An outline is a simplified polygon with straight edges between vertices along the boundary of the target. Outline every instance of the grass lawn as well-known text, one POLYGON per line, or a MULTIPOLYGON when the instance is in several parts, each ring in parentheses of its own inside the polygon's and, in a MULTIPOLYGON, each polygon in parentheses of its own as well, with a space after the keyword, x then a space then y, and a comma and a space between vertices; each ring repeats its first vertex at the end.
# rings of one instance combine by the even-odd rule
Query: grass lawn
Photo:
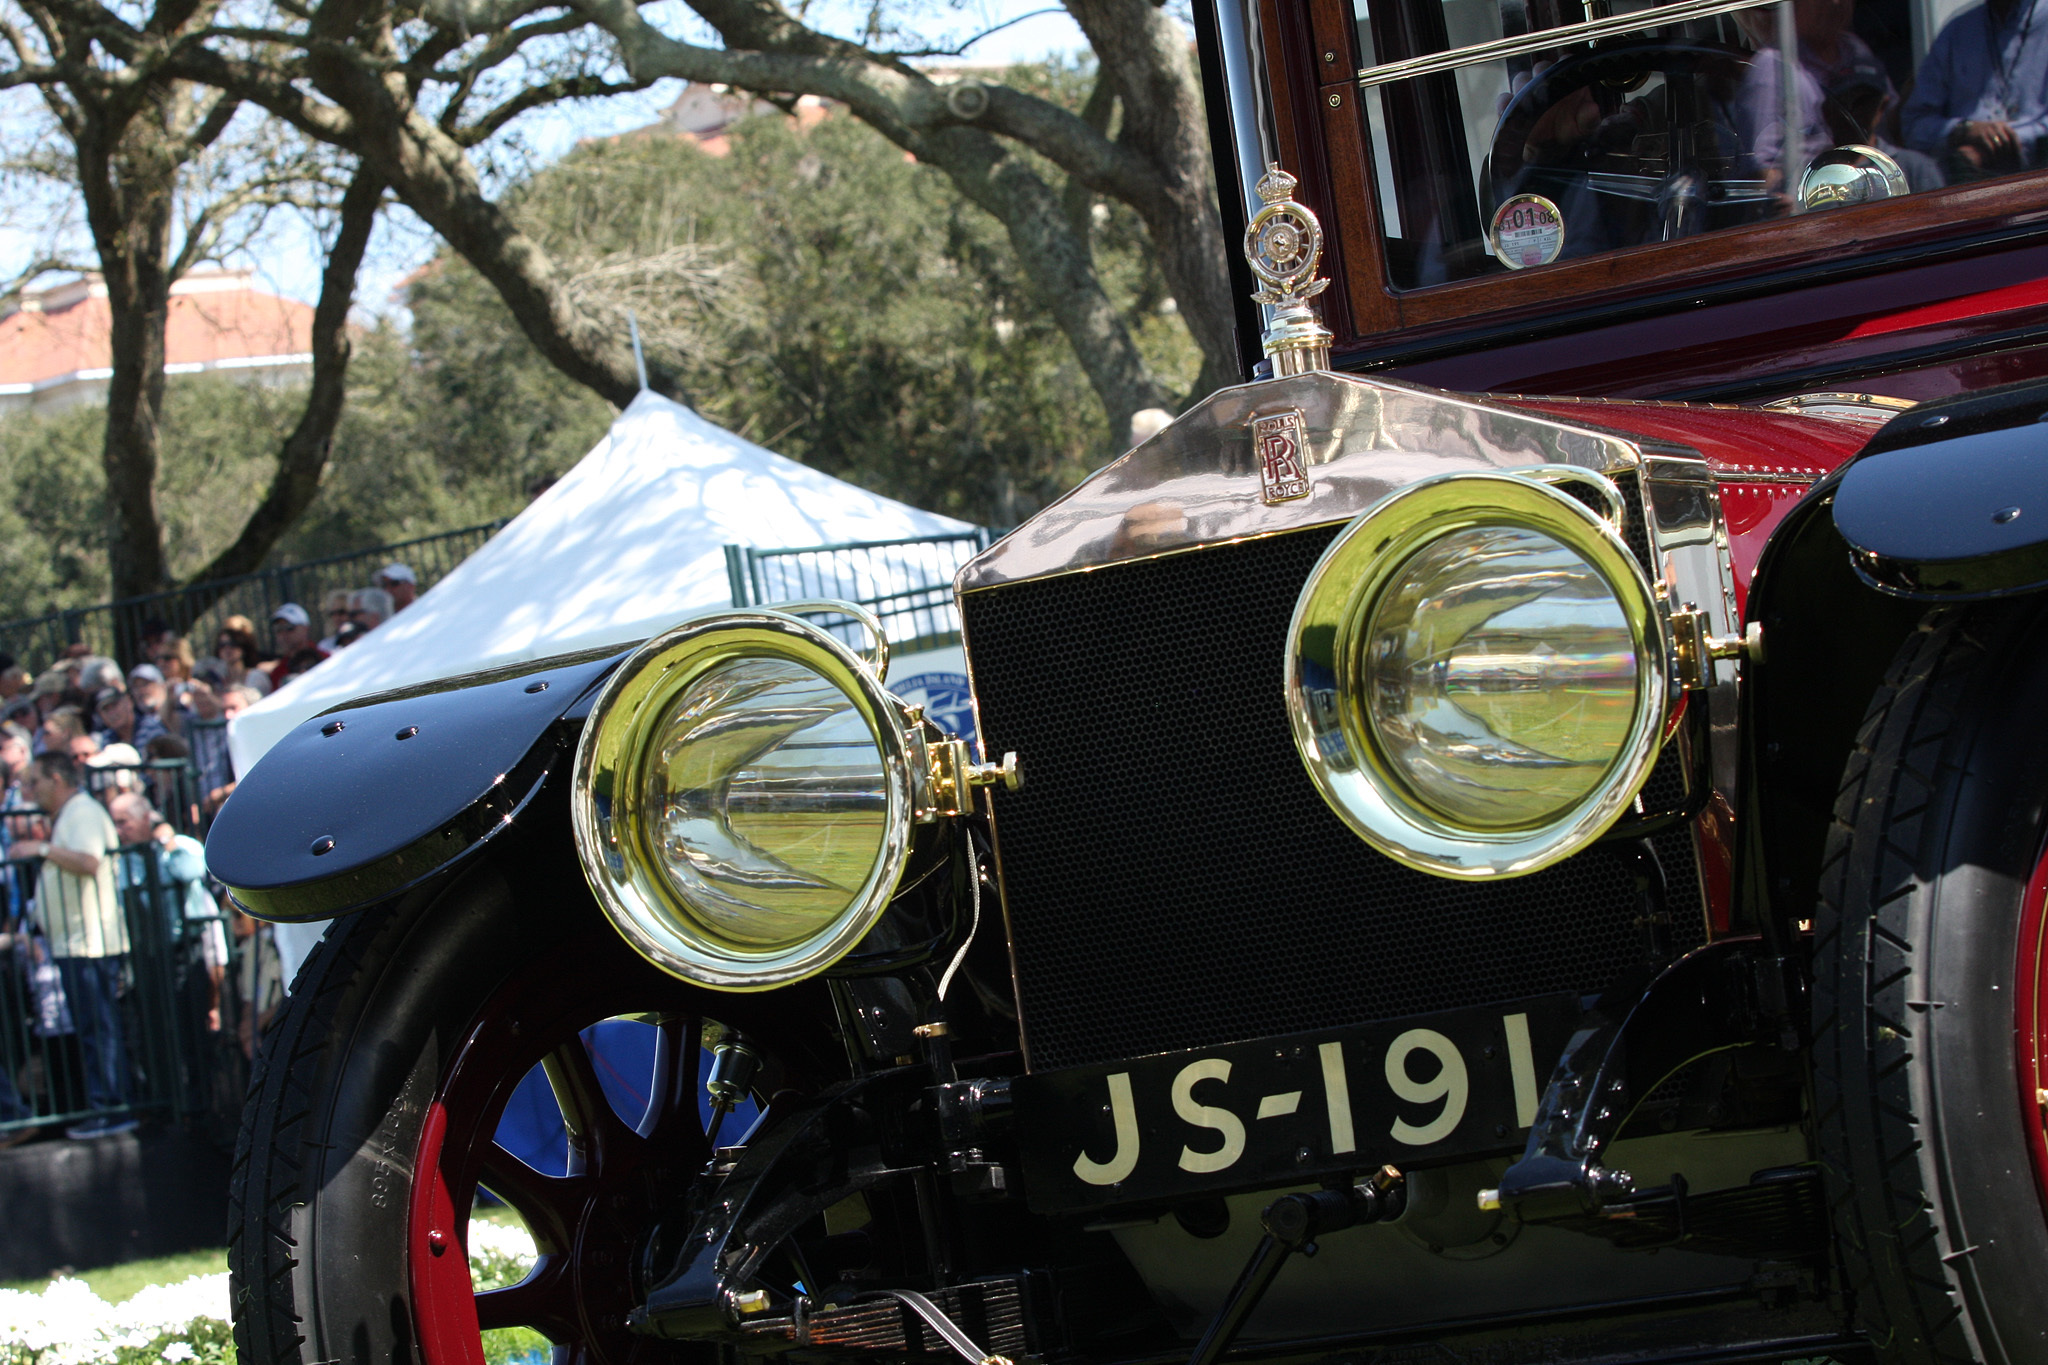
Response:
MULTIPOLYGON (((71 1278, 82 1281, 97 1297, 111 1304, 121 1304, 149 1285, 177 1285, 192 1277, 225 1273, 227 1266, 225 1249, 211 1249, 72 1273, 71 1278)), ((483 1333, 485 1365, 547 1365, 552 1346, 544 1336, 528 1328, 507 1328, 483 1333)), ((523 1222, 515 1212, 503 1205, 478 1206, 472 1215, 478 1221, 523 1230, 523 1222)), ((0 1288, 40 1293, 49 1282, 45 1280, 0 1282, 0 1288)), ((0 1341, 0 1359, 5 1359, 5 1343, 0 1341)))
MULTIPOLYGON (((124 1302, 145 1287, 157 1284, 177 1284, 193 1276, 225 1273, 227 1268, 225 1249, 211 1249, 134 1262, 111 1267, 73 1272, 73 1277, 84 1281, 94 1294, 111 1304, 124 1302)), ((44 1288, 46 1279, 0 1282, 0 1288, 39 1293, 44 1288)))

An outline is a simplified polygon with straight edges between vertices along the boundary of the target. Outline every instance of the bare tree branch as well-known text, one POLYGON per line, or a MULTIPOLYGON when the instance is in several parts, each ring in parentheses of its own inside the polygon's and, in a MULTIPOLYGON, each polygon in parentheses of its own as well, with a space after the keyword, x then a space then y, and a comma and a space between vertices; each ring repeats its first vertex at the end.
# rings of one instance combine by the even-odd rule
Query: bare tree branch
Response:
POLYGON ((1157 193, 1157 177, 1150 167, 1077 116, 1050 103, 1002 86, 976 86, 972 100, 950 99, 946 90, 900 62, 805 27, 770 0, 693 0, 693 5, 728 42, 723 52, 681 42, 651 28, 632 0, 574 0, 617 38, 629 70, 643 78, 657 73, 720 81, 750 89, 791 90, 834 98, 914 156, 945 171, 967 197, 1002 222, 1035 289, 1067 336, 1109 414, 1112 431, 1124 430, 1133 412, 1169 401, 1095 273, 1086 235, 1074 233, 1055 193, 1016 144, 1035 150, 1083 181, 1126 200, 1157 193))
POLYGON ((952 46, 943 48, 895 49, 879 50, 878 55, 899 60, 938 57, 963 57, 969 48, 985 39, 1014 26, 1036 18, 1063 13, 1057 6, 1030 11, 984 29, 964 39, 952 46))
POLYGON ((183 77, 234 93, 247 102, 257 104, 307 135, 337 146, 347 146, 355 136, 355 122, 346 110, 314 98, 295 81, 294 73, 250 59, 228 57, 196 43, 181 46, 166 59, 166 68, 183 77))
POLYGON ((13 299, 39 276, 58 273, 84 273, 89 270, 90 266, 74 258, 65 256, 46 256, 33 261, 9 279, 0 280, 0 299, 13 299))
POLYGON ((750 90, 794 91, 835 99, 916 155, 906 140, 965 124, 1017 140, 1103 193, 1127 199, 1147 191, 1156 177, 1147 164, 1065 109, 1002 85, 981 85, 983 99, 971 104, 947 100, 947 90, 903 64, 801 26, 777 7, 748 0, 703 0, 693 6, 729 39, 727 49, 703 48, 663 34, 646 21, 634 0, 573 0, 614 35, 629 70, 642 79, 665 76, 735 85, 750 90))
POLYGON ((644 88, 647 83, 637 81, 614 83, 587 76, 549 82, 525 88, 460 131, 457 140, 464 146, 475 146, 494 136, 513 120, 530 110, 571 98, 585 98, 632 92, 644 88))

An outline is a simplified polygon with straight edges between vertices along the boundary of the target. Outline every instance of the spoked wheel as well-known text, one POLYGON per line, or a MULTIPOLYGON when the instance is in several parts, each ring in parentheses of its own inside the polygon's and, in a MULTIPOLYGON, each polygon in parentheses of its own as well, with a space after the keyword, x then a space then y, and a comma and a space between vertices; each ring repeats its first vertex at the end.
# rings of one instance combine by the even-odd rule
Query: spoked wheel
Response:
POLYGON ((1942 1362, 2024 1365, 2048 1363, 2048 1320, 2038 1310, 2048 1270, 2048 1155, 2042 1130, 2044 901, 2048 882, 2048 711, 2041 703, 2048 666, 2048 610, 2025 602, 1933 611, 1905 644, 1871 705, 1839 794, 1815 922, 1814 1043, 1817 1134, 1829 1185, 1845 1282, 1858 1317, 1888 1365, 1942 1362))
POLYGON ((674 1207, 711 1156, 696 1101, 699 1018, 686 1012, 645 1013, 653 1003, 687 1010, 688 999, 658 1001, 650 997, 688 995, 675 982, 647 982, 639 971, 622 975, 600 954, 585 954, 565 962, 536 962, 499 988, 445 1074, 422 1131, 409 1212, 411 1282, 426 1365, 481 1365, 480 1331, 524 1325, 573 1348, 572 1358, 614 1362, 670 1357, 674 1349, 626 1332, 623 1317, 637 1300, 634 1267, 651 1234, 656 1210, 674 1207), (470 1211, 479 1184, 520 1213, 542 1254, 531 1274, 514 1286, 475 1293, 465 1252, 470 1211), (543 1066, 565 1119, 570 1163, 562 1176, 544 1175, 494 1140, 511 1089, 533 1066, 543 1066), (646 1109, 631 1125, 606 1094, 585 1035, 599 1021, 639 1011, 658 1031, 646 1109))
POLYGON ((552 1340, 557 1365, 620 1365, 703 1358, 703 1350, 631 1334, 624 1316, 639 1298, 648 1242, 662 1216, 678 1218, 710 1155, 698 1111, 698 1021, 714 998, 721 1019, 761 1040, 778 1084, 804 1085, 821 1048, 834 1046, 801 990, 768 997, 708 996, 666 976, 633 954, 602 919, 577 873, 563 861, 553 872, 480 866, 441 895, 342 919, 299 975, 288 1011, 268 1040, 239 1141, 230 1234, 237 1345, 243 1365, 370 1365, 374 1362, 483 1365, 482 1330, 525 1325, 552 1340), (507 1201, 526 1221, 541 1255, 519 1284, 476 1293, 467 1254, 469 1214, 480 1186, 507 1201), (544 1175, 495 1141, 500 1118, 522 1076, 543 1066, 569 1134, 567 1172, 544 1175), (655 1029, 654 1064, 633 1104, 612 1100, 583 1034, 602 1020, 636 1018, 655 1029))

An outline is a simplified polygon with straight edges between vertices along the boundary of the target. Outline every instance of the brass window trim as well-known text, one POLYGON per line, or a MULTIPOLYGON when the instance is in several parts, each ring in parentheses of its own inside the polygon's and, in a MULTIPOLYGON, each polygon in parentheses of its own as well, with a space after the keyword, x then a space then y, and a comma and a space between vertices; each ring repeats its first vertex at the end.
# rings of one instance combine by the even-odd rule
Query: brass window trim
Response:
POLYGON ((1575 23, 1360 69, 1355 80, 1362 89, 1453 70, 1493 60, 1548 50, 1571 43, 1587 41, 1774 4, 1780 0, 1680 0, 1676 3, 1633 13, 1575 23))

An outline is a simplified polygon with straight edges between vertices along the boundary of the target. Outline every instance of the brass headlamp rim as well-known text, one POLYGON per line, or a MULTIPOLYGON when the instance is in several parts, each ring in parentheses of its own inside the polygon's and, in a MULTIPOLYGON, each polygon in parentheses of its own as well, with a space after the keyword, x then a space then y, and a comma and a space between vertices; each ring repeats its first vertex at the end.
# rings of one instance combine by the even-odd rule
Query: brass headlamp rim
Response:
POLYGON ((857 947, 886 909, 909 859, 916 794, 914 755, 923 750, 899 704, 885 691, 873 668, 826 632, 786 612, 754 609, 692 618, 651 639, 612 674, 591 710, 576 747, 570 805, 578 858, 604 915, 637 953, 673 976, 713 989, 738 992, 770 989, 819 974, 857 947), (810 669, 844 694, 864 723, 882 758, 885 811, 882 842, 870 873, 848 904, 818 933, 793 945, 760 948, 736 944, 692 923, 672 887, 654 865, 642 792, 652 742, 674 699, 705 674, 730 662, 761 658, 782 659, 810 669))
POLYGON ((1287 634, 1284 689, 1293 741, 1313 783, 1333 812, 1374 848, 1407 867, 1458 880, 1486 880, 1525 875, 1557 863, 1596 840, 1623 815, 1645 782, 1663 743, 1672 664, 1670 648, 1654 590, 1613 524, 1551 484, 1548 470, 1521 472, 1471 470, 1435 475, 1387 495, 1340 533, 1319 559, 1300 592, 1287 634), (1365 687, 1357 672, 1357 640, 1392 582, 1418 552, 1448 535, 1489 526, 1517 526, 1547 534, 1584 559, 1606 582, 1624 614, 1637 664, 1634 713, 1620 750, 1592 791, 1557 814, 1531 826, 1492 830, 1457 823, 1416 799, 1383 751, 1364 707, 1365 687))

